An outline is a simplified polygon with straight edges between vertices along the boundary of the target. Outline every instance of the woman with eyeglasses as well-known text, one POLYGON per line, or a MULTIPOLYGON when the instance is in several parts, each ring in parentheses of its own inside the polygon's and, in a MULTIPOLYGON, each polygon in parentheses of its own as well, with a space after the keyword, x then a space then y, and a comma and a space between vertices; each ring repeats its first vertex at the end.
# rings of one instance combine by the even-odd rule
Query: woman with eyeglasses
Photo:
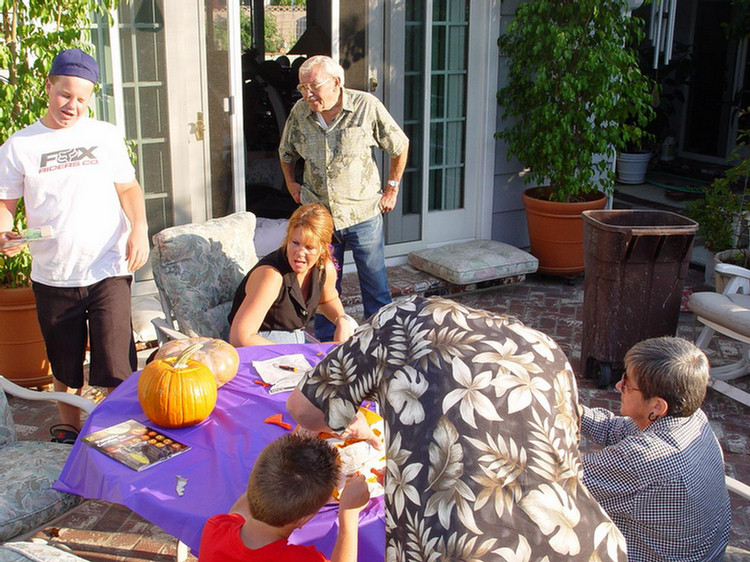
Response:
POLYGON ((620 417, 604 409, 583 407, 581 422, 581 433, 604 448, 583 457, 584 483, 616 524, 626 539, 629 561, 721 561, 728 542, 730 523, 729 499, 725 484, 724 465, 722 451, 705 415, 700 408, 705 396, 709 371, 708 361, 703 352, 687 340, 671 337, 648 339, 635 345, 625 355, 625 373, 616 386, 621 394, 620 417))

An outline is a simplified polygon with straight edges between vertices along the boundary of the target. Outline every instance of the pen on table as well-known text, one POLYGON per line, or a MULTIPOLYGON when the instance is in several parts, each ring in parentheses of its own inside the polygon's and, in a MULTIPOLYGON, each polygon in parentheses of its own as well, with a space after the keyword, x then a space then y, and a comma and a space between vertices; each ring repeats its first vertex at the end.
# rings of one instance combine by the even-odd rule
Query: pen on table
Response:
POLYGON ((295 372, 299 371, 298 370, 297 368, 289 365, 276 365, 276 367, 286 371, 295 372))

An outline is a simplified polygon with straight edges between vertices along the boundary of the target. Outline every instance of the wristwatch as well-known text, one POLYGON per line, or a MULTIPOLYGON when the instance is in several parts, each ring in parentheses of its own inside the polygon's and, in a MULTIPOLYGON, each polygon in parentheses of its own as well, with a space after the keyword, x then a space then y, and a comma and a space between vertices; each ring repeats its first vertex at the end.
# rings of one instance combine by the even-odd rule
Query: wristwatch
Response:
POLYGON ((395 180, 389 180, 387 183, 388 186, 394 188, 398 188, 400 184, 401 183, 395 180))

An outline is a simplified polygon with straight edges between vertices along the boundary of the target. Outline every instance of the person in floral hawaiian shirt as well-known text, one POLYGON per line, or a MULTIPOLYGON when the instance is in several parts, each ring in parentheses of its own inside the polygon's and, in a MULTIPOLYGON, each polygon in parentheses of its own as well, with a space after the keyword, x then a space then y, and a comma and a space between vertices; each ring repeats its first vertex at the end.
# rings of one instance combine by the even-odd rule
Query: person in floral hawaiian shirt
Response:
POLYGON ((468 308, 448 299, 415 297, 386 306, 346 342, 333 350, 294 390, 286 406, 301 426, 313 431, 335 431, 351 437, 373 437, 357 408, 366 400, 376 400, 385 419, 386 469, 386 561, 478 560, 492 562, 573 560, 580 561, 626 561, 625 542, 618 529, 581 483, 582 469, 578 446, 578 407, 575 377, 563 352, 547 335, 529 328, 514 318, 468 308))

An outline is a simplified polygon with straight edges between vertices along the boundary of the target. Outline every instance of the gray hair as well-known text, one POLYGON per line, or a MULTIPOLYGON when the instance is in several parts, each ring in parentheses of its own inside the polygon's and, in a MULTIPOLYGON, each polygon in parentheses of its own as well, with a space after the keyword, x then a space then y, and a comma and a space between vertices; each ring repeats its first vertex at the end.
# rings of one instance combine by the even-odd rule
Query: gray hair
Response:
POLYGON ((693 414, 701 405, 705 397, 709 373, 709 363, 704 353, 692 343, 682 338, 670 337, 659 337, 645 340, 636 344, 625 354, 625 367, 630 370, 634 382, 642 392, 644 398, 660 397, 666 401, 669 407, 668 415, 679 417, 687 417, 693 414))
POLYGON ((342 87, 344 86, 344 71, 343 67, 331 58, 324 55, 315 55, 306 60, 299 68, 298 72, 301 74, 308 72, 315 68, 322 67, 325 72, 333 77, 338 78, 342 87))

